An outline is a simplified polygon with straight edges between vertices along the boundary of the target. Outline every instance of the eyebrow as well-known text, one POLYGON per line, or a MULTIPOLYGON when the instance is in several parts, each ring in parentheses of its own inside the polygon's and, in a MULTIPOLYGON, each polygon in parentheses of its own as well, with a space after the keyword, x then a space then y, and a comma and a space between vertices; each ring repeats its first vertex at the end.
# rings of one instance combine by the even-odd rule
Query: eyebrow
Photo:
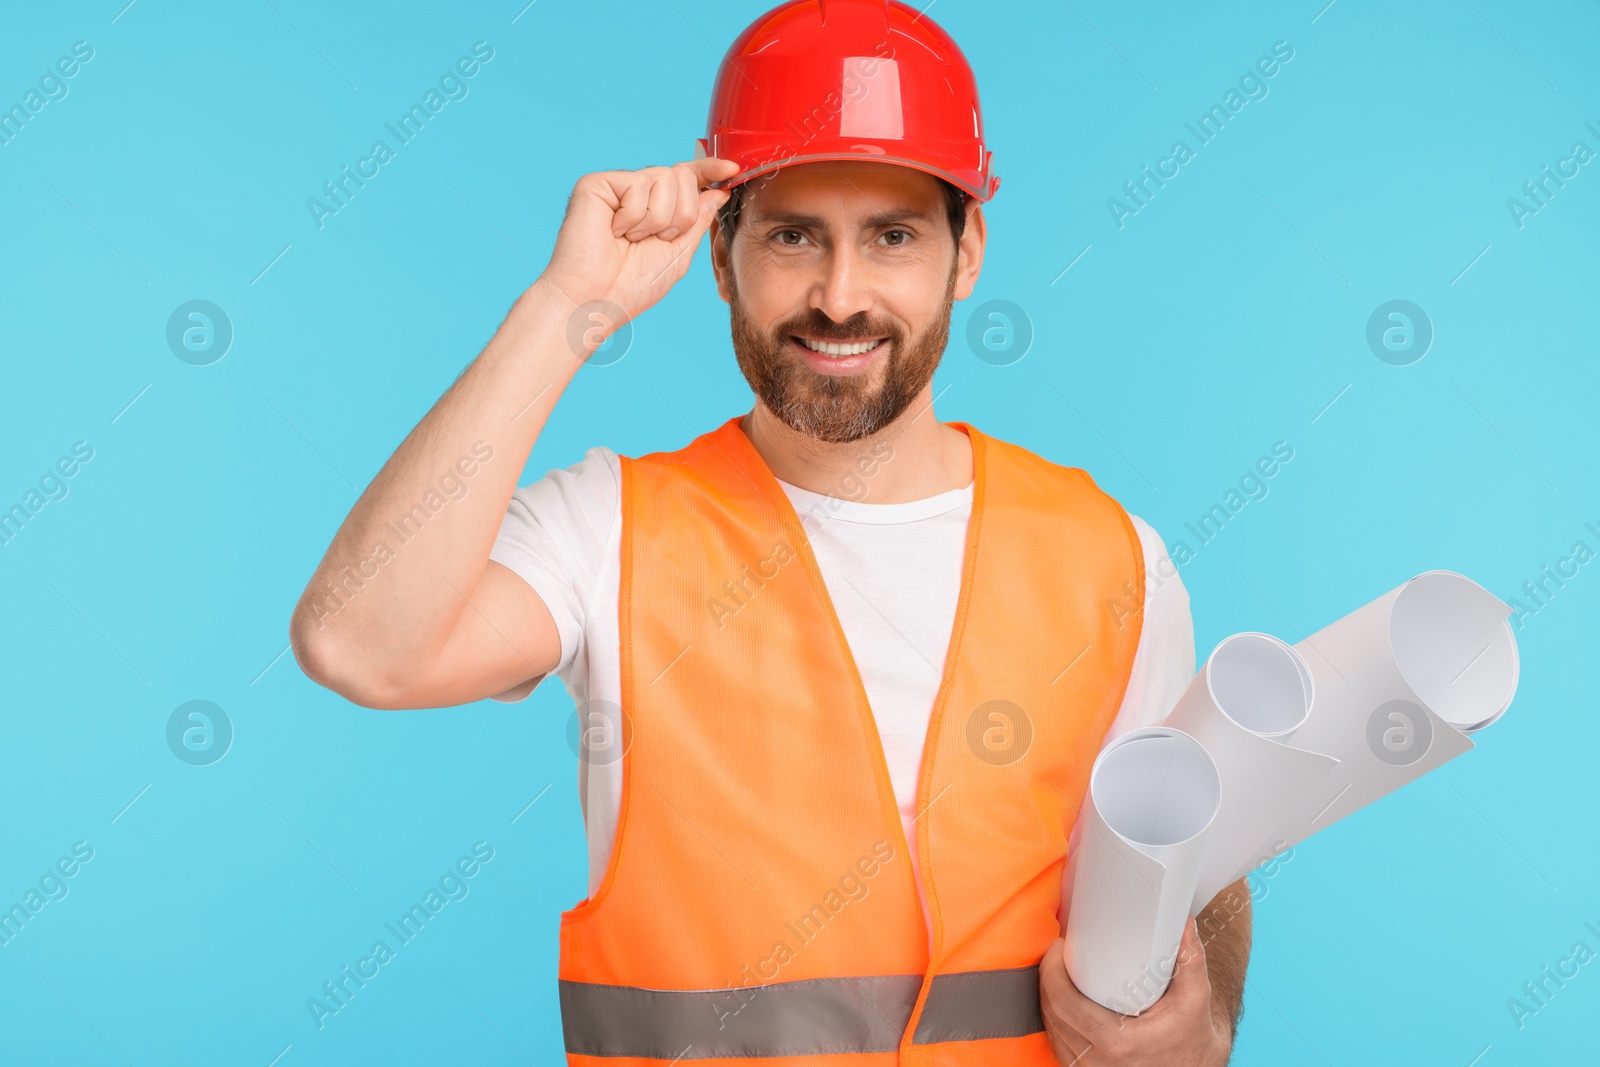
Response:
MULTIPOLYGON (((785 212, 769 213, 756 212, 755 217, 756 224, 765 225, 777 224, 814 229, 826 229, 826 220, 816 216, 785 212)), ((934 217, 932 213, 911 208, 902 208, 873 215, 864 221, 865 228, 874 229, 907 221, 933 222, 934 217)))

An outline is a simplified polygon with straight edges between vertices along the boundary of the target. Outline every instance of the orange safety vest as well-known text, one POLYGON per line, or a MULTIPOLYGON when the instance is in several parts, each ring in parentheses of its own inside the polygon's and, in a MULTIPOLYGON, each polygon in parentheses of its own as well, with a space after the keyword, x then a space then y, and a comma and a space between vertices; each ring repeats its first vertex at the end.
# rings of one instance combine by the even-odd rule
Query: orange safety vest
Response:
POLYGON ((926 739, 918 785, 917 854, 932 930, 927 929, 873 713, 814 556, 792 505, 735 417, 676 451, 621 459, 622 534, 619 611, 624 786, 613 854, 598 891, 561 916, 559 989, 568 1065, 631 1067, 716 1058, 720 1067, 1056 1065, 1041 1018, 1037 966, 1055 937, 1066 846, 1094 761, 1127 687, 1142 622, 1143 555, 1128 514, 1080 469, 1064 467, 956 421, 971 441, 976 481, 954 626, 926 739))

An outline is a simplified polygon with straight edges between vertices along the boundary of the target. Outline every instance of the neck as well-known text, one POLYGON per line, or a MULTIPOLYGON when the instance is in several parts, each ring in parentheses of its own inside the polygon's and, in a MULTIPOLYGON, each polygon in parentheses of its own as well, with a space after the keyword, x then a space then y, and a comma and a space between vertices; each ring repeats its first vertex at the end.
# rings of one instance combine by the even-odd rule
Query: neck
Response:
POLYGON ((740 420, 740 426, 775 477, 806 490, 860 502, 901 504, 971 485, 974 476, 970 438, 959 429, 937 421, 932 408, 931 382, 901 415, 872 435, 844 443, 824 442, 795 431, 759 403, 740 420))

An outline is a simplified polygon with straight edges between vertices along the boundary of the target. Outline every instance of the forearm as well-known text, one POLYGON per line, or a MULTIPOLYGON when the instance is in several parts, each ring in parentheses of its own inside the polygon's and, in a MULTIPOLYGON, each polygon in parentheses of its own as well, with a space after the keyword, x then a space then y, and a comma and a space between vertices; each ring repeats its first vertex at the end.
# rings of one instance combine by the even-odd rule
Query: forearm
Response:
POLYGON ((576 183, 547 268, 517 302, 487 347, 404 440, 347 516, 295 610, 290 636, 297 660, 311 678, 359 703, 382 707, 426 706, 439 699, 475 699, 479 686, 449 682, 451 670, 512 685, 536 676, 558 657, 559 635, 546 610, 541 631, 526 602, 539 600, 521 583, 509 594, 505 582, 484 581, 491 550, 520 473, 552 408, 585 359, 617 328, 657 302, 686 273, 695 249, 730 193, 708 187, 738 171, 733 161, 707 157, 673 166, 586 174, 576 183), (530 634, 508 635, 479 607, 477 599, 523 599, 513 610, 544 647, 538 663, 523 652, 530 634), (605 321, 584 306, 601 301, 618 321, 605 321))
POLYGON ((290 631, 298 660, 325 683, 341 691, 381 692, 443 646, 480 577, 522 468, 554 405, 582 362, 568 342, 568 322, 577 305, 553 285, 541 279, 520 297, 488 345, 403 441, 362 494, 339 529, 296 607, 290 631))
POLYGON ((1212 996, 1212 1008, 1218 1027, 1231 1036, 1236 1033, 1242 1006, 1242 999, 1251 944, 1252 906, 1247 879, 1240 879, 1222 890, 1197 917, 1197 926, 1204 949, 1212 996))

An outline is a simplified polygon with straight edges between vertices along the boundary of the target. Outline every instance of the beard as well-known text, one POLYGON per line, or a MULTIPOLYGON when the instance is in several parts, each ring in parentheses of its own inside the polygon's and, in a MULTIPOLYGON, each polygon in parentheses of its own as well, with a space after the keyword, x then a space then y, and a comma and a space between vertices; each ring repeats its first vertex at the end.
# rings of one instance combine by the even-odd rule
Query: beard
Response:
POLYGON ((816 308, 784 321, 766 334, 749 318, 730 272, 729 283, 731 336, 737 363, 752 391, 770 412, 797 432, 824 442, 845 443, 874 434, 900 416, 931 380, 947 346, 957 270, 951 266, 941 310, 932 323, 908 346, 903 331, 891 322, 875 320, 862 313, 837 324, 816 308), (803 335, 814 339, 842 341, 855 337, 886 337, 890 348, 882 367, 864 373, 832 375, 815 372, 787 347, 789 335, 803 335))

